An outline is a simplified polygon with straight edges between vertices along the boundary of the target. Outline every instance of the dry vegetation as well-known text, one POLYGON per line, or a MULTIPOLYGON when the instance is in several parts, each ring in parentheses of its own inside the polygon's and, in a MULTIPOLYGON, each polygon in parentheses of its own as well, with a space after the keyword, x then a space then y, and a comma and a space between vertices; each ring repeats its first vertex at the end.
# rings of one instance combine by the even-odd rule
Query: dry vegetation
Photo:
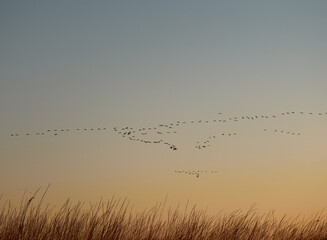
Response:
POLYGON ((167 208, 164 203, 158 204, 151 209, 136 213, 131 210, 126 200, 118 200, 112 199, 106 203, 101 201, 87 209, 82 203, 72 204, 68 200, 57 210, 52 209, 48 206, 41 206, 45 192, 40 200, 35 204, 35 195, 29 199, 22 200, 20 207, 12 207, 8 201, 2 208, 0 214, 0 239, 65 239, 69 240, 98 239, 135 239, 139 240, 156 239, 212 239, 216 240, 223 239, 227 240, 258 239, 306 239, 327 239, 327 218, 320 213, 310 219, 290 218, 284 218, 277 220, 271 212, 265 215, 258 215, 253 207, 246 212, 238 211, 228 214, 221 213, 214 217, 208 216, 205 212, 197 210, 195 207, 185 210, 167 208))

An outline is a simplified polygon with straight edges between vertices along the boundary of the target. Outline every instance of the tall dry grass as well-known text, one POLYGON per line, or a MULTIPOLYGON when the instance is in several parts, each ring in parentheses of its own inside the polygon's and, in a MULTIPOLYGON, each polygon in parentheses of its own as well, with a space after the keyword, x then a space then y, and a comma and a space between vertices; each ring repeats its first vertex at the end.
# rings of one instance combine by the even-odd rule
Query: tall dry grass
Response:
POLYGON ((318 214, 309 219, 291 218, 284 217, 278 220, 274 216, 273 212, 263 215, 259 215, 252 206, 247 212, 237 211, 227 214, 221 213, 214 217, 208 215, 203 211, 197 210, 195 206, 187 210, 174 209, 166 207, 164 203, 158 204, 151 209, 138 212, 133 211, 126 200, 118 200, 114 198, 107 202, 101 201, 87 208, 81 203, 73 204, 68 200, 59 208, 55 210, 48 205, 44 207, 42 204, 46 190, 36 204, 35 193, 33 197, 23 200, 19 207, 13 207, 8 201, 2 208, 0 214, 0 239, 10 240, 21 239, 60 239, 64 240, 119 239, 152 240, 167 239, 173 240, 182 239, 191 239, 236 240, 249 239, 253 240, 262 239, 318 240, 327 239, 327 219, 323 214, 318 214))

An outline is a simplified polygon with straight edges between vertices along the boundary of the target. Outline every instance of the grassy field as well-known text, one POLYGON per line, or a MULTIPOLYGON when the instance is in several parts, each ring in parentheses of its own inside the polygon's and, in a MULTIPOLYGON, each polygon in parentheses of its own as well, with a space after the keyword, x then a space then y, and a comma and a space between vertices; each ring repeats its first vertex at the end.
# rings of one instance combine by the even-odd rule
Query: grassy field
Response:
POLYGON ((209 216, 203 211, 197 210, 195 206, 172 209, 162 203, 142 212, 133 212, 126 200, 118 200, 113 198, 107 202, 100 202, 87 208, 83 203, 72 204, 68 199, 60 208, 52 208, 42 204, 45 193, 36 202, 35 195, 29 199, 23 199, 19 207, 12 207, 9 201, 5 203, 0 212, 0 239, 10 240, 15 239, 63 239, 67 240, 102 239, 133 239, 137 240, 158 239, 168 239, 172 240, 183 239, 210 239, 217 240, 222 239, 226 240, 259 239, 288 239, 292 240, 301 239, 306 240, 327 239, 327 217, 320 213, 309 219, 284 217, 279 219, 275 218, 273 212, 262 215, 258 214, 253 207, 244 212, 239 210, 228 214, 220 213, 215 216, 209 216))

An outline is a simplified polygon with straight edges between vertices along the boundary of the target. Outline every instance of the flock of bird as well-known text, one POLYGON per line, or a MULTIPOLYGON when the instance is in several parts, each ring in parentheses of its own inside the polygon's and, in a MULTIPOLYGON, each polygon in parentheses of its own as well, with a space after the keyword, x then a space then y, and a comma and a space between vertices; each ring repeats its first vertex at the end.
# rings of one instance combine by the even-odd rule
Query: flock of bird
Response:
POLYGON ((175 131, 167 131, 165 132, 160 129, 165 128, 172 129, 172 125, 167 125, 159 124, 159 126, 158 127, 148 128, 140 128, 136 130, 134 130, 134 128, 129 127, 125 127, 118 130, 117 127, 114 127, 114 131, 121 135, 123 137, 128 137, 129 140, 149 144, 161 144, 168 145, 170 149, 175 150, 177 150, 177 147, 175 145, 161 139, 154 140, 152 141, 143 139, 136 137, 138 133, 144 136, 144 135, 148 135, 150 131, 154 132, 158 135, 174 133, 178 133, 175 131))
POLYGON ((195 176, 198 178, 199 178, 200 174, 216 174, 217 172, 218 171, 214 171, 200 170, 176 170, 173 172, 180 174, 194 175, 195 176))
MULTIPOLYGON (((217 124, 236 123, 242 121, 256 121, 260 120, 284 118, 284 117, 305 115, 310 116, 321 116, 319 117, 327 116, 327 113, 320 112, 316 113, 310 112, 298 112, 290 111, 272 115, 246 115, 231 117, 222 117, 222 113, 218 113, 219 117, 220 118, 209 120, 174 121, 167 124, 159 124, 153 127, 144 127, 140 128, 126 127, 121 128, 115 127, 113 129, 118 135, 131 141, 147 144, 162 144, 168 146, 171 150, 175 151, 178 149, 176 145, 166 140, 166 136, 176 135, 182 126, 188 126, 213 124, 213 125, 217 124)), ((108 130, 108 127, 95 127, 97 128, 53 129, 47 129, 43 131, 20 133, 11 133, 11 137, 26 136, 43 136, 48 135, 58 136, 62 134, 77 132, 81 132, 85 133, 92 132, 99 132, 108 130)), ((212 131, 214 134, 206 138, 202 141, 196 141, 195 148, 198 149, 205 149, 211 146, 211 142, 216 140, 221 137, 234 137, 239 134, 235 132, 220 132, 212 131)), ((174 173, 183 174, 194 176, 198 178, 203 174, 214 174, 218 171, 190 170, 175 170, 174 173)), ((301 133, 288 130, 273 129, 271 130, 266 128, 262 131, 271 133, 299 136, 301 135, 301 133)))
POLYGON ((108 129, 105 127, 98 127, 96 128, 84 128, 68 129, 70 128, 62 129, 48 129, 43 131, 35 132, 29 132, 21 134, 17 133, 12 133, 11 135, 12 137, 25 136, 39 136, 52 135, 56 136, 69 132, 73 132, 73 131, 77 132, 81 132, 98 131, 103 131, 108 129))
MULTIPOLYGON (((301 133, 298 133, 285 130, 278 130, 276 129, 272 132, 277 133, 282 133, 292 135, 301 135, 301 133)), ((267 132, 269 130, 265 129, 263 130, 267 132)))
MULTIPOLYGON (((318 116, 327 116, 327 112, 320 112, 316 113, 310 112, 302 112, 289 111, 271 115, 246 115, 230 117, 223 117, 222 113, 218 113, 219 118, 210 120, 173 121, 167 124, 159 124, 153 127, 144 127, 140 128, 124 127, 122 128, 114 127, 114 131, 121 136, 132 141, 148 144, 162 144, 167 146, 172 150, 177 150, 176 145, 165 140, 165 136, 172 135, 178 133, 178 129, 183 126, 189 125, 200 124, 206 125, 207 124, 223 124, 228 122, 251 121, 282 118, 289 116, 301 115, 318 116)), ((11 137, 26 136, 34 136, 32 135, 41 136, 50 135, 57 136, 64 134, 75 132, 98 132, 107 130, 109 128, 103 127, 96 127, 97 128, 53 129, 49 129, 37 132, 17 133, 12 133, 11 137)), ((220 136, 232 137, 237 135, 236 131, 227 133, 218 133, 208 137, 202 141, 197 141, 195 145, 195 149, 204 149, 210 147, 210 142, 216 139, 220 136)), ((302 135, 297 132, 275 129, 274 132, 292 135, 302 135)), ((268 131, 266 128, 264 131, 268 131)))
MULTIPOLYGON (((177 121, 171 122, 167 124, 159 124, 154 127, 140 128, 136 129, 128 127, 120 128, 115 127, 114 130, 116 132, 120 135, 132 141, 136 141, 144 143, 164 144, 169 146, 173 150, 177 150, 177 147, 175 145, 163 140, 162 136, 169 134, 176 134, 179 128, 185 125, 204 124, 215 124, 231 122, 247 121, 251 121, 271 119, 277 119, 283 117, 299 115, 320 116, 326 115, 327 117, 327 112, 325 113, 320 112, 316 113, 310 112, 300 112, 291 111, 287 112, 283 112, 279 114, 267 115, 246 115, 231 117, 220 118, 211 120, 203 120, 181 121, 177 121), (155 137, 157 136, 156 140, 150 140, 145 138, 148 136, 155 137)), ((195 147, 197 149, 204 149, 209 147, 212 140, 216 139, 220 136, 225 136, 229 137, 237 135, 236 131, 231 133, 221 133, 207 137, 204 141, 197 141, 195 147)), ((274 132, 278 133, 282 133, 291 135, 295 135, 299 136, 301 133, 290 131, 283 130, 279 130, 275 129, 274 132)), ((219 116, 223 113, 218 113, 219 116)), ((268 131, 265 128, 264 131, 268 131)))
POLYGON ((218 138, 220 136, 235 136, 238 134, 234 133, 221 133, 221 134, 210 136, 204 141, 202 142, 197 141, 196 143, 199 144, 195 146, 195 148, 200 149, 205 148, 210 146, 210 144, 209 144, 211 140, 218 138))

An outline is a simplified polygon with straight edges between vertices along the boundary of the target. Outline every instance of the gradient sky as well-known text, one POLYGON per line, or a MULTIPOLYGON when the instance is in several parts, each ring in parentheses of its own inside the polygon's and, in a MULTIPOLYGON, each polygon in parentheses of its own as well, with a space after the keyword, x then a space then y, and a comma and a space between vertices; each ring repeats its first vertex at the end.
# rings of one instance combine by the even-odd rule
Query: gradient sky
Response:
POLYGON ((5 199, 20 200, 24 189, 32 192, 40 186, 52 185, 46 199, 50 202, 62 202, 69 197, 76 201, 98 201, 102 195, 106 200, 112 196, 127 197, 139 208, 148 207, 168 196, 170 204, 189 201, 211 210, 247 208, 256 201, 258 209, 266 210, 273 209, 287 214, 310 213, 326 207, 327 157, 326 149, 327 131, 327 1, 183 1, 41 1, 1 1, 0 7, 0 191, 5 199), (255 115, 278 115, 277 119, 220 124, 198 125, 194 127, 188 124, 175 135, 166 138, 178 145, 178 151, 171 151, 167 146, 141 144, 123 138, 114 131, 114 127, 152 127, 162 123, 196 120, 208 120, 255 115), (201 150, 194 148, 195 142, 218 132, 238 132, 234 138, 220 138, 207 149, 201 150), (75 131, 55 136, 51 134, 40 136, 34 134, 49 129, 70 129, 106 127, 106 131, 80 133, 75 131), (173 173, 181 169, 217 170, 218 174, 204 175, 199 178, 173 173), (300 137, 273 133, 274 129, 300 132, 300 137), (285 118, 280 114, 287 111, 296 111, 295 115, 285 118), (19 137, 10 137, 14 133, 20 133, 19 137), (299 115, 300 110, 306 112, 304 116, 299 115), (32 136, 24 136, 28 131, 32 136))

